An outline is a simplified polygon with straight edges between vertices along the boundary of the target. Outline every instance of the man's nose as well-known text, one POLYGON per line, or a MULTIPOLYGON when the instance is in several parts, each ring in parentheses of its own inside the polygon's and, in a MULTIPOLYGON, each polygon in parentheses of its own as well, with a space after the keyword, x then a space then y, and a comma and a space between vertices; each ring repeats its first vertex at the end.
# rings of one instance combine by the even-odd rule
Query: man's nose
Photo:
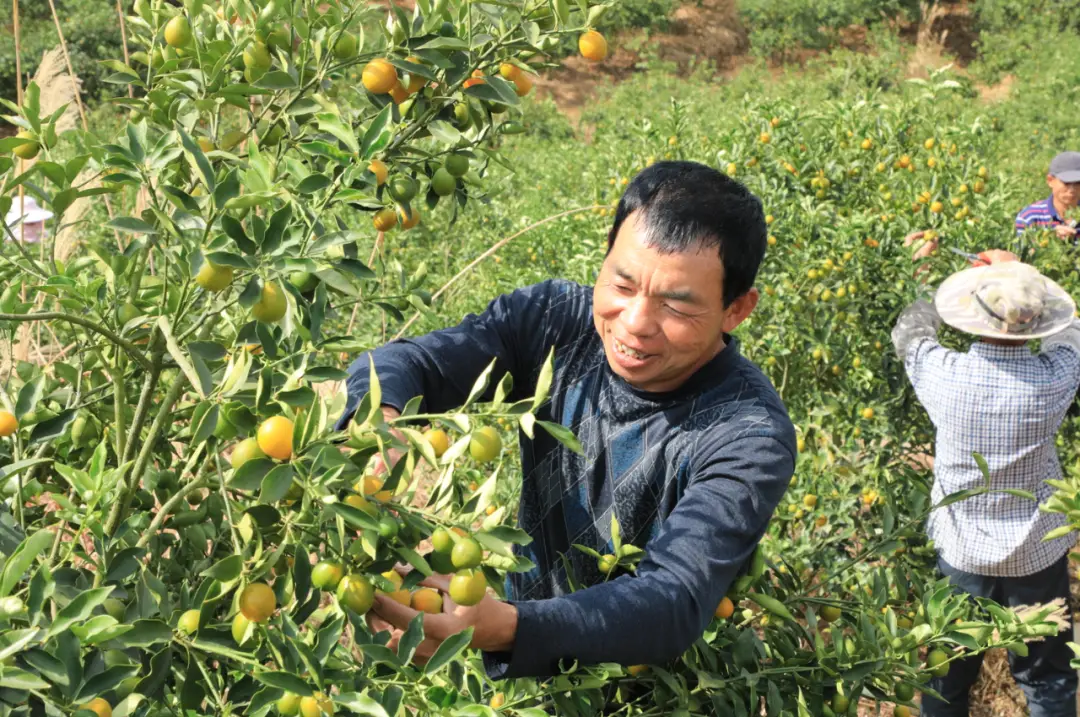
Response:
POLYGON ((621 322, 628 332, 638 336, 648 336, 655 332, 655 322, 652 309, 647 299, 643 297, 637 297, 631 301, 621 314, 621 322))

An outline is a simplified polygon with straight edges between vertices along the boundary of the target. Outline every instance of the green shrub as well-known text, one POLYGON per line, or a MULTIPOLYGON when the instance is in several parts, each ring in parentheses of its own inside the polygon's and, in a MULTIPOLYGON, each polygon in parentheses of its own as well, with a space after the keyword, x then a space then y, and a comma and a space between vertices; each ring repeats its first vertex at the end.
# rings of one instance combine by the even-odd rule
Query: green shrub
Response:
POLYGON ((752 51, 757 55, 782 59, 789 58, 794 51, 801 49, 823 50, 835 46, 839 38, 839 31, 851 25, 873 25, 883 20, 903 15, 913 18, 918 16, 918 3, 914 0, 741 0, 740 5, 740 16, 749 33, 752 51))
POLYGON ((601 18, 597 27, 602 31, 613 31, 631 28, 646 28, 658 30, 666 30, 668 26, 668 17, 678 4, 673 0, 623 0, 614 4, 601 18))
POLYGON ((1015 72, 1021 64, 1045 54, 1048 38, 1062 33, 1060 40, 1069 44, 1075 43, 1075 34, 1080 28, 1080 0, 980 0, 974 4, 975 28, 979 34, 978 46, 980 58, 973 71, 977 79, 989 84, 999 81, 1005 74, 1015 72))
MULTIPOLYGON (((105 94, 114 94, 112 87, 102 82, 103 72, 97 61, 107 58, 122 57, 122 44, 115 4, 102 0, 82 2, 74 0, 56 0, 57 10, 74 69, 82 81, 84 97, 97 98, 105 94)), ((20 6, 21 41, 21 58, 24 87, 37 68, 43 53, 59 44, 48 3, 40 0, 31 3, 23 2, 20 6)), ((16 69, 14 33, 11 2, 0 3, 0 96, 14 101, 16 97, 16 69)))

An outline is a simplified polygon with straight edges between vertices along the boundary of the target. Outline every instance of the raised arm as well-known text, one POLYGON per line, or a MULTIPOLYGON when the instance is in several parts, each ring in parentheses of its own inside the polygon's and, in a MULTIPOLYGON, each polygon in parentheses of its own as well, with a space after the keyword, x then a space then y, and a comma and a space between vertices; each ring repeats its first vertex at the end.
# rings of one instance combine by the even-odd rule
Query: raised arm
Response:
POLYGON ((919 300, 908 307, 901 313, 893 330, 891 336, 894 347, 898 356, 907 364, 909 350, 923 339, 928 339, 936 342, 938 330, 942 322, 935 308, 931 302, 926 300, 919 300))
MULTIPOLYGON (((350 367, 347 382, 348 399, 345 410, 338 422, 339 430, 346 426, 370 385, 370 355, 380 382, 383 404, 401 411, 407 402, 416 396, 423 396, 422 411, 435 412, 450 410, 464 403, 477 378, 492 361, 496 362, 493 376, 497 379, 507 372, 512 374, 517 391, 525 392, 535 371, 546 356, 561 327, 575 318, 572 310, 553 312, 548 310, 569 292, 580 292, 581 288, 567 282, 549 281, 520 289, 497 298, 479 315, 468 314, 459 325, 414 338, 395 341, 360 355, 350 367)), ((488 388, 491 394, 497 380, 488 388)))
POLYGON ((1042 341, 1041 352, 1044 356, 1058 362, 1055 373, 1061 375, 1067 375, 1072 377, 1074 383, 1080 384, 1080 319, 1075 318, 1066 329, 1042 341))
POLYGON ((665 662, 680 656, 706 629, 718 604, 742 566, 750 558, 793 474, 795 457, 794 434, 777 437, 770 436, 742 437, 714 450, 693 472, 694 479, 658 534, 647 546, 636 577, 625 576, 558 598, 517 602, 517 627, 512 650, 484 653, 485 665, 491 678, 545 676, 557 673, 559 660, 577 660, 584 663, 615 662, 626 665, 665 662))

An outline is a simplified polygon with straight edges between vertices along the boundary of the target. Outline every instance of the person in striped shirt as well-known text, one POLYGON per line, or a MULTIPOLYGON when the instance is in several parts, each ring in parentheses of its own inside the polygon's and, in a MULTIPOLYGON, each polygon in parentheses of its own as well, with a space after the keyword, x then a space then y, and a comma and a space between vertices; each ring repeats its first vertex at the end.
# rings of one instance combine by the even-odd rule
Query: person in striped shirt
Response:
POLYGON ((1061 152, 1051 161, 1047 177, 1047 183, 1051 190, 1051 196, 1023 208, 1016 217, 1015 224, 1017 235, 1021 235, 1031 228, 1053 230, 1061 240, 1077 241, 1077 228, 1075 220, 1065 220, 1066 213, 1080 203, 1080 152, 1061 152))

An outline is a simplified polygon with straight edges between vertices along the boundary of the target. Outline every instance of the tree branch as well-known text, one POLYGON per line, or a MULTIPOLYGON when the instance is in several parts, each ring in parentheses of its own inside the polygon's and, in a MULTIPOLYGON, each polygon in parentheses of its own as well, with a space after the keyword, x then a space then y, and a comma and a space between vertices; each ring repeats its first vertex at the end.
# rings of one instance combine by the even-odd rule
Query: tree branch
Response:
POLYGON ((130 342, 106 327, 100 325, 82 317, 61 312, 32 312, 34 313, 18 314, 0 313, 0 321, 25 322, 59 320, 80 326, 103 336, 122 348, 137 362, 147 370, 151 370, 153 366, 149 359, 130 342))

